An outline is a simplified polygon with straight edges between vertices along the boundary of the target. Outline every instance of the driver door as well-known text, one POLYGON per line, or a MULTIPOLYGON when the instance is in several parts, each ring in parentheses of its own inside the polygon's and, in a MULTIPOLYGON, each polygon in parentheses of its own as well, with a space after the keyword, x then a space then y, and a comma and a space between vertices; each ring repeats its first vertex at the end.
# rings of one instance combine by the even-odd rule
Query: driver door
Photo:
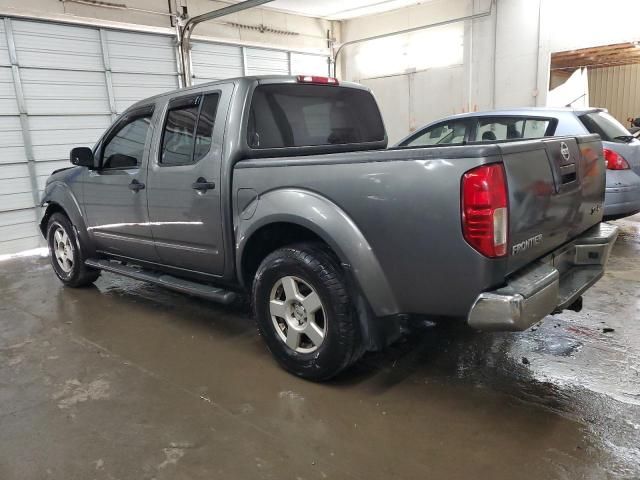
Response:
POLYGON ((154 262, 158 260, 148 219, 146 182, 148 157, 152 134, 152 120, 154 105, 149 105, 125 113, 110 130, 97 147, 95 155, 98 162, 98 168, 88 172, 84 186, 84 205, 89 233, 93 238, 98 251, 133 259, 154 262))

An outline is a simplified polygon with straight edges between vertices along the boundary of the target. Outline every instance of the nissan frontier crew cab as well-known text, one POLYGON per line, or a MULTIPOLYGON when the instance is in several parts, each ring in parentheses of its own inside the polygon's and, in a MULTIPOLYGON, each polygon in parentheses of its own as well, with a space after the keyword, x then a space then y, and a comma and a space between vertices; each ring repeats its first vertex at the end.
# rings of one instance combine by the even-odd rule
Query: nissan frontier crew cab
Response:
POLYGON ((370 91, 362 86, 322 77, 268 77, 233 78, 179 90, 140 101, 125 111, 92 148, 76 147, 71 152, 72 167, 54 173, 47 182, 42 203, 46 208, 40 227, 49 244, 53 269, 65 286, 78 287, 93 283, 104 270, 228 304, 248 292, 260 332, 277 361, 292 374, 315 380, 328 379, 354 363, 365 351, 380 349, 399 336, 403 322, 412 315, 463 319, 479 330, 524 330, 547 315, 567 308, 580 309, 582 294, 601 277, 618 230, 601 222, 605 183, 605 165, 599 136, 589 135, 449 147, 385 149, 388 142, 380 112, 370 91))

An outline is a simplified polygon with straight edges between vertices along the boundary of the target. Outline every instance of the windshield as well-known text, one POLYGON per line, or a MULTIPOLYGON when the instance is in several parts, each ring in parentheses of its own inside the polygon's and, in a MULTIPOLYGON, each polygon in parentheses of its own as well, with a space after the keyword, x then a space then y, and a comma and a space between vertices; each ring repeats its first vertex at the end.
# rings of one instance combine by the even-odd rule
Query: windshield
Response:
POLYGON ((333 145, 377 142, 385 139, 385 132, 381 116, 373 96, 366 90, 333 86, 293 84, 259 85, 255 90, 252 98, 247 133, 247 143, 251 149, 260 149, 333 145))
POLYGON ((593 112, 578 116, 580 120, 590 133, 599 134, 602 140, 607 141, 629 141, 632 137, 629 131, 620 123, 608 113, 599 111, 600 112, 593 112))

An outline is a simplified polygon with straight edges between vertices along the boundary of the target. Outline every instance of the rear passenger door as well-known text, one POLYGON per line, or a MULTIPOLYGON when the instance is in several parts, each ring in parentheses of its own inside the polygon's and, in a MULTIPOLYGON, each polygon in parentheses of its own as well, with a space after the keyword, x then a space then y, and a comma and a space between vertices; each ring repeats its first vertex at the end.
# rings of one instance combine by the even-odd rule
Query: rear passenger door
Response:
POLYGON ((195 94, 191 93, 170 99, 165 106, 165 112, 159 124, 160 130, 149 164, 148 177, 148 213, 155 245, 162 264, 175 268, 221 276, 224 266, 224 254, 222 229, 220 183, 223 137, 232 85, 220 85, 214 90, 195 94))

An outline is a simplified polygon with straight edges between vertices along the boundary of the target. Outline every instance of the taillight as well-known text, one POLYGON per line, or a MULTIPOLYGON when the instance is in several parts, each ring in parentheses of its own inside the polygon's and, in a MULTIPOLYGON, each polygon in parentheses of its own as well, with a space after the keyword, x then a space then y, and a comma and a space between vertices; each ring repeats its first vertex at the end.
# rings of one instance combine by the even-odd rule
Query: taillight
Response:
POLYGON ((614 151, 603 147, 604 156, 606 164, 606 168, 610 170, 626 170, 631 168, 625 158, 621 155, 614 151))
POLYGON ((339 81, 335 78, 331 77, 313 76, 298 75, 296 80, 300 83, 320 84, 325 85, 338 85, 339 81))
POLYGON ((507 252, 508 230, 508 198, 505 174, 502 164, 491 164, 478 167, 464 174, 462 181, 462 222, 464 238, 471 246, 484 255, 492 258, 505 256, 507 252))

